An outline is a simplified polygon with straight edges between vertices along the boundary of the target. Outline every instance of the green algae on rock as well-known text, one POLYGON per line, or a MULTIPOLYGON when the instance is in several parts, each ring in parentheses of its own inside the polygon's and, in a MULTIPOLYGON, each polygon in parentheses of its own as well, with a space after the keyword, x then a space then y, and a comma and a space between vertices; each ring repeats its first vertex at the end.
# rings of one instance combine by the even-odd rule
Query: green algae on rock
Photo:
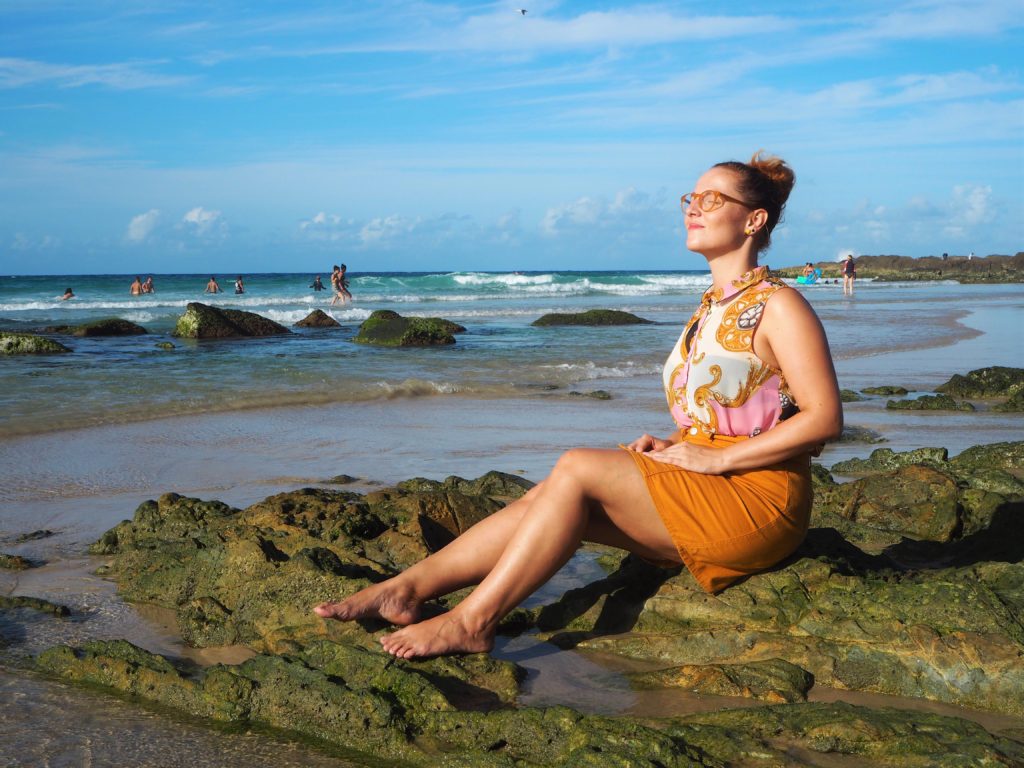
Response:
POLYGON ((955 397, 982 398, 1009 397, 1024 390, 1024 369, 1001 366, 992 366, 971 371, 965 375, 955 374, 945 383, 937 387, 935 391, 955 397))
POLYGON ((199 646, 241 643, 269 651, 314 639, 365 633, 358 625, 324 621, 312 613, 312 606, 329 599, 337 599, 397 573, 442 547, 472 525, 526 491, 531 483, 517 477, 492 472, 471 482, 454 476, 443 482, 416 480, 363 495, 345 491, 308 488, 272 496, 241 511, 215 501, 204 501, 168 494, 139 506, 132 521, 125 521, 104 534, 90 552, 113 557, 110 568, 125 599, 160 605, 175 611, 185 640, 199 646))
POLYGON ((547 313, 530 324, 541 327, 571 325, 596 326, 610 326, 644 324, 651 324, 653 321, 642 318, 631 313, 618 310, 594 309, 579 313, 547 313))
POLYGON ((842 403, 851 402, 857 402, 862 401, 865 399, 854 390, 846 389, 840 389, 840 399, 842 403))
POLYGON ((257 337, 291 333, 287 328, 269 319, 255 313, 212 306, 196 302, 191 302, 187 304, 185 313, 179 317, 172 335, 178 337, 200 339, 215 339, 246 337, 257 337))
POLYGON ((64 353, 71 352, 70 348, 58 342, 43 336, 28 333, 0 331, 0 354, 12 355, 19 354, 41 354, 64 353))
POLYGON ((0 568, 11 570, 25 570, 32 567, 32 563, 27 559, 19 555, 13 555, 4 553, 0 553, 0 568))
POLYGON ((295 327, 321 328, 336 327, 341 327, 341 324, 335 319, 320 309, 315 309, 304 318, 294 323, 295 327))
POLYGON ((449 345, 455 343, 454 334, 466 331, 465 327, 443 318, 406 318, 391 310, 376 310, 360 326, 358 333, 352 340, 359 343, 381 346, 396 347, 449 345))
POLYGON ((883 385, 881 386, 877 386, 864 388, 860 391, 865 394, 874 395, 892 396, 893 395, 905 395, 909 393, 909 391, 903 387, 891 385, 883 385))
POLYGON ((805 670, 791 663, 778 659, 772 659, 748 664, 689 664, 664 668, 648 672, 630 674, 629 679, 638 688, 679 688, 698 693, 714 695, 751 698, 774 703, 789 703, 807 700, 807 694, 814 682, 813 676, 805 670))
POLYGON ((50 327, 45 330, 51 332, 67 334, 78 337, 95 337, 141 335, 149 333, 144 327, 130 321, 119 318, 107 318, 72 326, 67 325, 50 327))
POLYGON ((893 400, 887 401, 886 408, 892 410, 941 410, 972 411, 977 410, 970 402, 958 401, 948 395, 940 394, 938 395, 923 395, 915 399, 897 401, 893 400))
POLYGON ((68 617, 72 613, 68 607, 42 598, 27 596, 18 596, 0 595, 0 610, 7 610, 24 608, 61 617, 68 617))

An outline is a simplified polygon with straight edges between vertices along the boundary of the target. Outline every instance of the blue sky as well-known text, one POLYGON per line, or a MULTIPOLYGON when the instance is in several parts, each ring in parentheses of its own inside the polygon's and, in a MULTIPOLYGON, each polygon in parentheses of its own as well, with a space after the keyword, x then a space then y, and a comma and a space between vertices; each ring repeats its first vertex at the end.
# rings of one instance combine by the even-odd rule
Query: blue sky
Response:
POLYGON ((784 3, 466 2, 279 3, 3 0, 0 4, 0 269, 10 274, 310 271, 344 260, 352 270, 701 268, 704 259, 685 250, 677 199, 710 164, 765 148, 788 159, 799 180, 766 262, 779 266, 854 254, 1013 253, 1024 248, 1024 20, 1018 1, 936 0, 784 3))

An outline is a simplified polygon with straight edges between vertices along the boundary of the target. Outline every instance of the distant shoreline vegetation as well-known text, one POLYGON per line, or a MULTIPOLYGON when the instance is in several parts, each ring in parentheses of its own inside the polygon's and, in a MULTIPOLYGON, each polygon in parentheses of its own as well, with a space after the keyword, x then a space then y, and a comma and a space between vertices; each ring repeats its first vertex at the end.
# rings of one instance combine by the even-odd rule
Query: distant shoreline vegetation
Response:
MULTIPOLYGON (((981 257, 971 257, 960 255, 913 257, 890 255, 875 255, 855 256, 857 278, 869 278, 877 282, 894 281, 924 281, 947 280, 963 283, 1024 283, 1024 252, 1017 252, 1014 256, 992 255, 981 257)), ((813 267, 821 269, 823 279, 842 278, 842 262, 829 260, 812 263, 813 267)), ((803 264, 774 270, 775 275, 792 279, 802 274, 803 264)))

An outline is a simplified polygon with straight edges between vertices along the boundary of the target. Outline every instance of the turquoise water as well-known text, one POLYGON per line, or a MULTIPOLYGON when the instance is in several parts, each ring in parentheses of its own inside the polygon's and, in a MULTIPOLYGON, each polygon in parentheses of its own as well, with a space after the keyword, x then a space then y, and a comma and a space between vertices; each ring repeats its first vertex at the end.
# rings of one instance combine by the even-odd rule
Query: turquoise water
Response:
MULTIPOLYGON (((35 331, 107 317, 122 317, 144 326, 151 333, 135 337, 78 339, 57 336, 74 351, 64 355, 11 357, 0 361, 0 436, 169 416, 296 404, 322 404, 433 396, 499 397, 544 392, 594 389, 603 381, 642 378, 655 381, 666 355, 710 279, 708 272, 550 272, 518 273, 450 272, 396 273, 350 273, 351 304, 330 307, 330 292, 309 289, 313 274, 245 274, 246 294, 233 294, 234 275, 217 276, 225 294, 203 294, 209 275, 154 275, 156 294, 129 296, 132 275, 0 277, 0 328, 35 331), (341 329, 294 329, 291 335, 259 339, 196 341, 170 338, 174 323, 191 300, 255 312, 289 326, 319 307, 343 324, 341 329), (451 348, 381 349, 351 343, 360 322, 374 310, 388 308, 409 316, 442 316, 467 327, 451 348), (534 328, 529 323, 547 312, 576 312, 599 307, 625 310, 655 321, 650 325, 604 328, 534 328), (58 298, 70 286, 77 298, 64 302, 58 298), (171 340, 175 349, 159 350, 156 343, 171 340)), ((891 350, 939 345, 970 332, 956 323, 974 301, 1020 303, 1024 293, 1020 286, 962 286, 950 283, 859 283, 855 299, 845 298, 837 284, 800 287, 822 317, 836 356, 845 359, 891 350)))

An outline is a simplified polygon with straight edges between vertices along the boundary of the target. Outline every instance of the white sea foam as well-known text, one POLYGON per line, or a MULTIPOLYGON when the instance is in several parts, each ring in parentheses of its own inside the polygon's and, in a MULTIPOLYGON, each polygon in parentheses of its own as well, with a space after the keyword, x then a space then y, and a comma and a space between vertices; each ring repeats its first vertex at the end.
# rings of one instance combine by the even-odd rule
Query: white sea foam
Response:
POLYGON ((539 368, 553 370, 568 373, 573 380, 590 380, 604 378, 623 378, 660 373, 662 369, 661 365, 628 360, 620 362, 613 366, 603 366, 592 362, 580 363, 567 363, 545 366, 539 366, 539 368))
POLYGON ((492 285, 523 286, 549 284, 553 282, 554 276, 550 274, 530 275, 511 273, 503 274, 481 273, 455 273, 451 275, 454 282, 461 285, 487 286, 492 285))

